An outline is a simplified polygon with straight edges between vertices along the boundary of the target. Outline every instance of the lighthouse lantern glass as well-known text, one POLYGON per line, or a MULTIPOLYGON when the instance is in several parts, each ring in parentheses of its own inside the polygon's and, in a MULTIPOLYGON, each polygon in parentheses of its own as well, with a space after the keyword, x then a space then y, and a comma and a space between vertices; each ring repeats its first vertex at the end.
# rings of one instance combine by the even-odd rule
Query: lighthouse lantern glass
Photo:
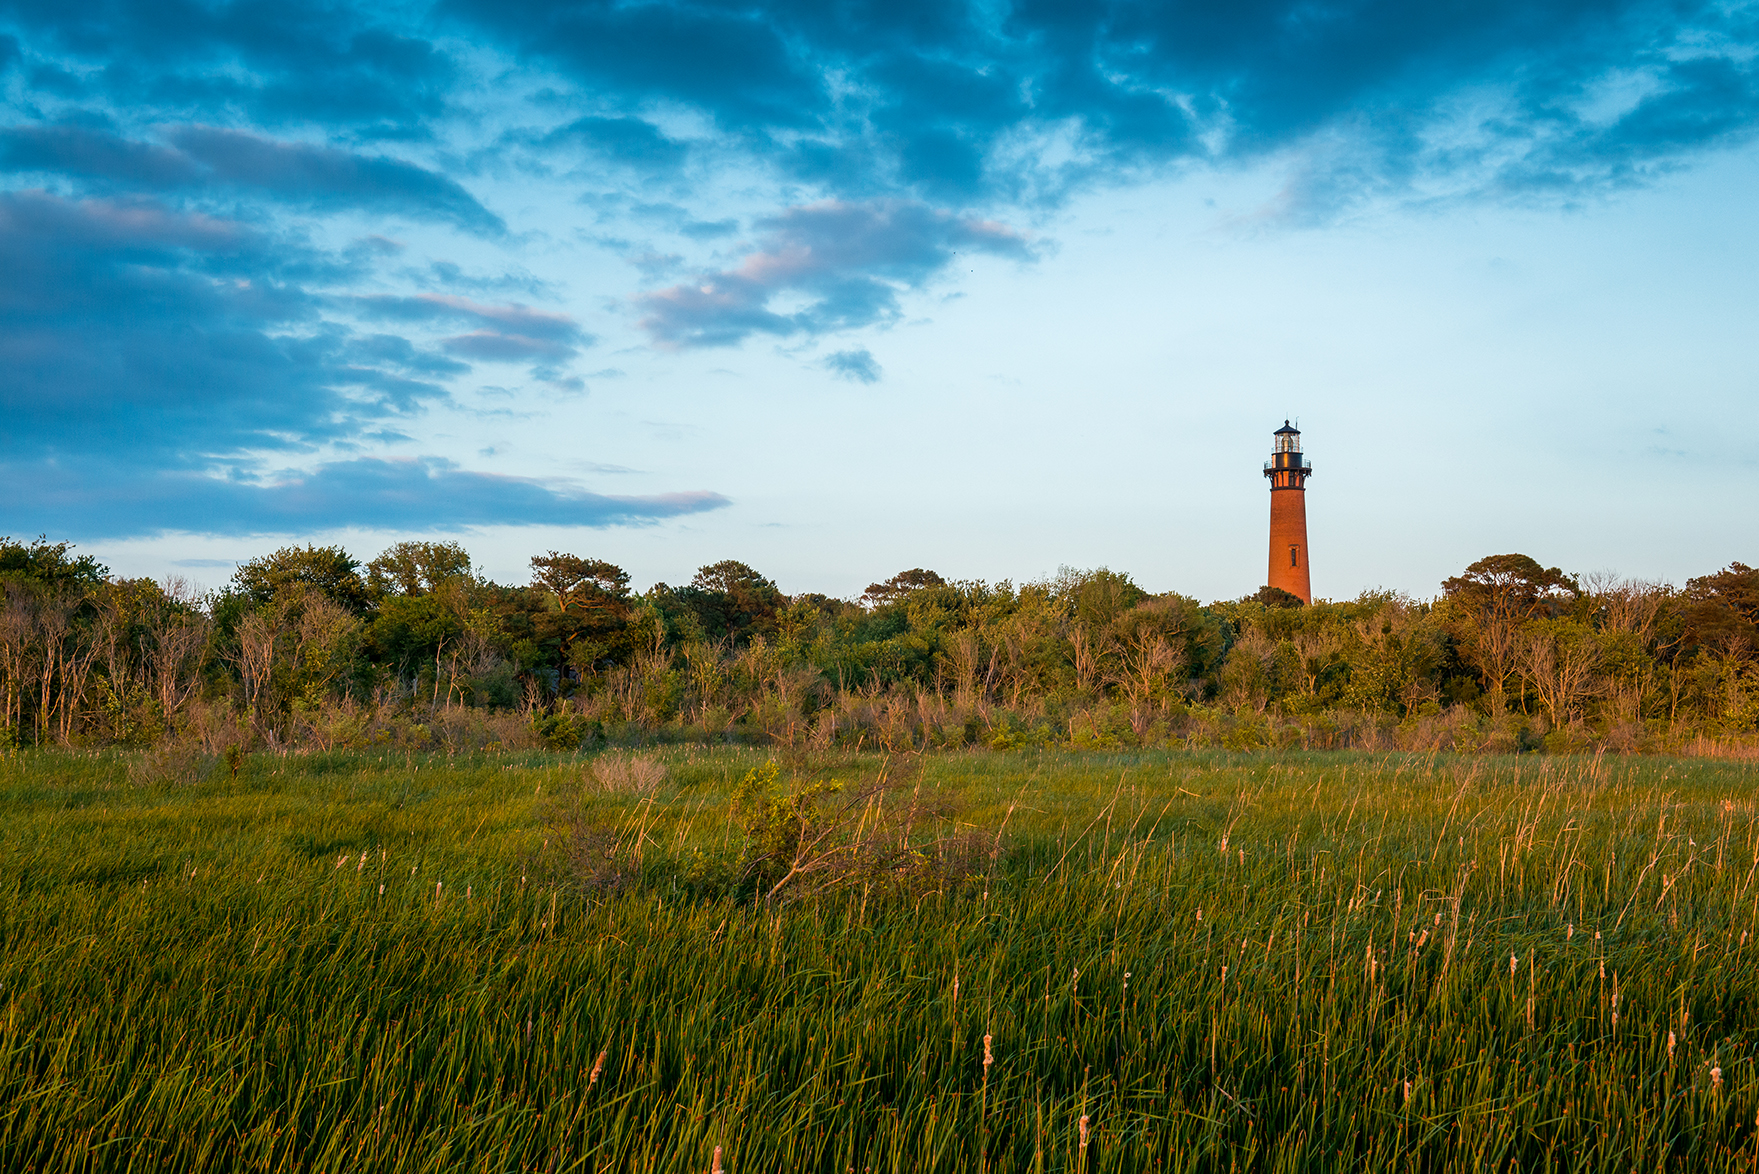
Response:
POLYGON ((1297 453, 1301 451, 1299 439, 1299 433, 1289 432, 1280 432, 1275 435, 1275 453, 1297 453))

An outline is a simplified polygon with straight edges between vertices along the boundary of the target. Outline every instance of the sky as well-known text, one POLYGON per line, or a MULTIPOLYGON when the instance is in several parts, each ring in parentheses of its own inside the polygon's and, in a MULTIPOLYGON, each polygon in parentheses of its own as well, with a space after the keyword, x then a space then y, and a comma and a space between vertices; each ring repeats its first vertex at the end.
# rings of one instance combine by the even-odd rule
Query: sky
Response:
POLYGON ((1758 556, 1753 518, 1759 303, 1759 4, 1539 0, 1162 3, 1074 0, 552 3, 536 0, 345 4, 0 0, 0 534, 72 541, 120 574, 223 583, 236 563, 291 543, 342 544, 362 560, 404 538, 460 541, 491 578, 524 583, 531 555, 558 550, 619 562, 641 588, 734 557, 793 591, 846 596, 907 567, 996 582, 1103 565, 1207 601, 1249 594, 1265 581, 1268 492, 1259 470, 1285 417, 1304 431, 1313 590, 1328 599, 1384 588, 1424 598, 1477 557, 1516 550, 1565 569, 1675 582, 1758 556))

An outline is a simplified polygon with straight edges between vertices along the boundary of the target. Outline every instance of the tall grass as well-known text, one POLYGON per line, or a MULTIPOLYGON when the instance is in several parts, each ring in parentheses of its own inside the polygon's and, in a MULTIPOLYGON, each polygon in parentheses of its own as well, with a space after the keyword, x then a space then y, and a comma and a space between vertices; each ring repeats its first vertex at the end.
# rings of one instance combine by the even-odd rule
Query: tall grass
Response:
MULTIPOLYGON (((738 899, 692 880, 701 862, 734 858, 742 842, 728 802, 755 753, 678 749, 652 793, 595 786, 584 757, 254 757, 238 775, 189 787, 132 785, 120 756, 26 755, 0 763, 0 1160, 10 1170, 709 1170, 718 1146, 725 1171, 986 1170, 1750 1169, 1758 1149, 1759 837, 1750 766, 1702 760, 1187 754, 953 754, 919 762, 937 824, 1001 834, 995 869, 937 889, 859 886, 788 905, 738 899), (641 884, 590 896, 566 872, 562 811, 645 828, 641 884)), ((806 764, 821 776, 872 777, 878 760, 846 758, 806 764)))

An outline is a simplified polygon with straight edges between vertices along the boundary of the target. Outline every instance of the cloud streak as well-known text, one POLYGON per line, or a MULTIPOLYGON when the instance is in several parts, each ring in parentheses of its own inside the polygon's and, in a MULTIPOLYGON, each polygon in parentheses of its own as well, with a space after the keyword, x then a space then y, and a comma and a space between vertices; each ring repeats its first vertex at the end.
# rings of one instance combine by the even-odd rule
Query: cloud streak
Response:
POLYGON ((61 533, 84 539, 140 537, 179 530, 232 536, 310 533, 362 525, 394 530, 454 531, 492 525, 582 526, 640 525, 726 507, 731 502, 720 494, 704 491, 643 496, 600 495, 563 483, 468 471, 449 461, 431 457, 402 460, 366 458, 322 464, 313 470, 258 483, 171 472, 144 478, 121 479, 54 466, 0 469, 0 530, 61 533))
POLYGON ((527 361, 553 363, 568 360, 596 340, 570 316, 534 310, 521 305, 489 306, 451 295, 424 294, 413 296, 376 295, 352 299, 352 306, 364 317, 406 323, 460 324, 475 329, 446 339, 442 345, 449 354, 484 361, 510 362, 527 361))
POLYGON ((319 211, 358 209, 449 222, 476 235, 503 234, 506 226, 454 180, 406 162, 301 143, 279 142, 245 132, 190 125, 169 131, 169 146, 127 139, 108 130, 76 125, 41 125, 0 130, 0 170, 65 175, 99 182, 107 187, 157 192, 228 189, 256 192, 288 204, 319 211))

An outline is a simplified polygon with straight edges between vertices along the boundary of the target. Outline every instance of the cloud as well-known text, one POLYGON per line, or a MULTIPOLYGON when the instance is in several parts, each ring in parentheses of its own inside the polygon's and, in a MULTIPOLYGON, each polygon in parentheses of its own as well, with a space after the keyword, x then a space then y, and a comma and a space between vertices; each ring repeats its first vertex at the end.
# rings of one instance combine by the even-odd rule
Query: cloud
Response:
MULTIPOLYGON (((1056 202, 1078 188, 1123 181, 1156 168, 1252 161, 1324 148, 1319 159, 1302 159, 1313 202, 1346 200, 1352 174, 1368 193, 1422 193, 1437 184, 1478 197, 1542 191, 1564 179, 1584 191, 1629 182, 1650 165, 1751 136, 1759 120, 1752 98, 1759 27, 1749 7, 1702 0, 1657 5, 1649 0, 1491 0, 1471 5, 1414 5, 1396 0, 1325 6, 1298 0, 1207 7, 1138 0, 1027 0, 1003 7, 979 3, 819 5, 773 3, 741 8, 661 2, 551 4, 546 0, 454 0, 444 9, 524 59, 544 61, 606 105, 699 112, 750 156, 850 201, 895 195, 959 208, 1001 199, 1056 202), (1635 71, 1653 75, 1661 89, 1643 114, 1613 129, 1599 127, 1579 99, 1635 71), (1345 165, 1335 183, 1319 177, 1333 162, 1345 165), (1328 146, 1337 135, 1354 140, 1346 152, 1328 146)), ((619 116, 601 113, 607 132, 619 116)))
MULTIPOLYGON (((1140 0, 1021 0, 1017 3, 803 4, 787 0, 741 6, 662 0, 443 0, 435 7, 156 3, 140 0, 60 6, 34 0, 9 8, 11 43, 0 39, 0 68, 12 59, 28 102, 70 100, 168 124, 316 126, 357 139, 433 139, 453 112, 492 123, 484 77, 529 78, 564 116, 556 126, 513 138, 542 152, 586 149, 648 178, 676 179, 694 154, 762 164, 848 201, 893 197, 969 209, 999 200, 1056 202, 1080 187, 1116 183, 1154 169, 1298 155, 1310 207, 1347 199, 1356 175, 1367 193, 1449 191, 1489 198, 1608 188, 1754 132, 1758 29, 1749 6, 1710 0, 1497 0, 1444 6, 1381 0, 1327 6, 1292 0, 1205 7, 1140 0), (1603 125, 1582 99, 1635 73, 1652 78, 1656 92, 1617 126, 1603 125), (1327 145, 1339 134, 1353 140, 1345 152, 1327 145)), ((492 231, 492 218, 444 177, 336 171, 334 159, 271 157, 248 144, 209 144, 214 175, 233 167, 297 193, 305 185, 383 200, 398 192, 475 231, 492 231)), ((148 144, 113 161, 121 175, 184 167, 148 144)))
MULTIPOLYGON (((158 123, 321 127, 333 138, 423 140, 442 135, 453 112, 489 125, 506 113, 483 95, 485 79, 530 79, 542 103, 567 112, 552 126, 505 137, 544 154, 585 149, 650 181, 683 183, 684 166, 698 155, 740 167, 755 162, 849 202, 889 197, 971 209, 1001 201, 1053 203, 1084 187, 1117 183, 1158 169, 1289 157, 1298 176, 1289 207, 1316 215, 1366 195, 1528 198, 1617 187, 1754 132, 1758 29, 1750 7, 1711 0, 1492 0, 1461 6, 1377 0, 1330 6, 1287 0, 1215 7, 1123 0, 808 5, 786 0, 740 6, 659 0, 444 0, 431 10, 362 5, 160 4, 142 0, 59 6, 33 0, 8 10, 27 103, 69 100, 158 123), (1654 94, 1608 127, 1584 98, 1635 74, 1652 79, 1654 94)), ((472 231, 495 232, 495 221, 447 175, 390 171, 236 143, 208 143, 209 161, 150 142, 117 152, 113 174, 146 181, 200 163, 203 175, 293 193, 318 191, 424 207, 472 231)))
POLYGON ((575 352, 572 348, 544 339, 485 330, 448 338, 442 344, 449 353, 486 361, 516 362, 530 360, 556 360, 571 357, 575 352))
POLYGON ((411 323, 455 323, 476 328, 445 340, 443 346, 450 354, 487 361, 534 361, 557 362, 569 359, 596 340, 570 316, 531 309, 520 304, 488 305, 449 295, 426 294, 411 296, 377 295, 351 298, 350 304, 364 317, 411 323))
POLYGON ((108 130, 71 124, 14 127, 0 132, 0 170, 52 173, 158 192, 180 189, 242 189, 260 192, 283 202, 318 210, 353 208, 449 222, 478 235, 498 235, 506 226, 454 180, 406 162, 301 143, 279 142, 243 132, 192 125, 169 131, 170 146, 128 140, 108 130))
MULTIPOLYGON (((470 369, 453 356, 550 360, 569 356, 591 340, 567 315, 442 295, 340 297, 311 290, 312 278, 347 282, 355 274, 320 251, 262 229, 137 198, 72 200, 44 192, 0 193, 0 469, 0 528, 104 538, 190 529, 224 534, 304 532, 350 525, 432 529, 494 524, 603 525, 640 523, 723 506, 727 500, 710 492, 635 497, 594 495, 570 484, 476 473, 434 457, 333 459, 307 472, 263 475, 266 460, 407 441, 397 424, 449 396, 442 382, 470 369), (436 352, 393 332, 358 332, 334 319, 337 312, 384 323, 467 328, 436 352)), ((576 382, 546 367, 539 370, 562 389, 576 382)))
POLYGON ((723 128, 809 126, 832 98, 821 68, 789 44, 796 16, 782 8, 730 11, 668 3, 609 3, 557 4, 544 0, 453 0, 441 9, 495 35, 525 56, 552 61, 596 90, 638 101, 651 98, 673 99, 710 113, 723 128))
POLYGON ((822 364, 838 378, 869 384, 877 382, 881 377, 882 369, 869 351, 865 348, 833 352, 825 357, 822 364))
POLYGON ((604 157, 652 172, 676 171, 684 163, 689 151, 688 144, 669 137, 648 121, 634 117, 586 116, 557 129, 545 137, 545 144, 551 146, 574 142, 588 147, 604 157))
POLYGON ((897 288, 919 288, 944 268, 961 249, 1025 259, 1034 255, 1026 239, 1001 223, 959 216, 912 201, 881 200, 862 203, 831 201, 790 209, 760 226, 766 231, 757 249, 747 254, 736 269, 707 273, 696 280, 643 295, 638 302, 646 312, 640 323, 656 345, 672 349, 734 344, 757 332, 785 335, 855 328, 898 317, 897 288), (790 313, 775 312, 769 305, 783 294, 805 297, 809 304, 790 313))
POLYGON ((404 138, 421 134, 424 122, 443 113, 460 74, 452 59, 414 28, 391 27, 398 17, 374 6, 341 4, 308 5, 159 3, 154 0, 110 0, 89 4, 19 3, 8 7, 9 22, 35 54, 77 66, 89 64, 94 87, 119 108, 156 110, 228 120, 241 114, 262 125, 305 123, 355 127, 362 133, 404 138))
POLYGON ((729 506, 724 495, 704 491, 643 496, 602 496, 565 483, 464 470, 450 461, 430 457, 402 460, 367 458, 326 463, 306 473, 289 473, 265 482, 244 482, 189 473, 166 472, 145 478, 118 478, 93 468, 78 470, 58 465, 0 466, 0 530, 59 533, 82 539, 138 537, 173 531, 196 531, 217 535, 300 534, 357 526, 396 530, 454 531, 484 525, 604 526, 644 524, 729 506))
POLYGON ((375 423, 447 396, 432 377, 450 373, 448 361, 382 337, 359 337, 320 316, 321 302, 301 284, 301 277, 334 272, 323 254, 239 224, 140 200, 69 200, 40 192, 0 193, 0 368, 8 373, 0 382, 0 460, 29 461, 60 455, 99 454, 120 467, 207 467, 255 452, 297 449, 350 438, 375 423))

